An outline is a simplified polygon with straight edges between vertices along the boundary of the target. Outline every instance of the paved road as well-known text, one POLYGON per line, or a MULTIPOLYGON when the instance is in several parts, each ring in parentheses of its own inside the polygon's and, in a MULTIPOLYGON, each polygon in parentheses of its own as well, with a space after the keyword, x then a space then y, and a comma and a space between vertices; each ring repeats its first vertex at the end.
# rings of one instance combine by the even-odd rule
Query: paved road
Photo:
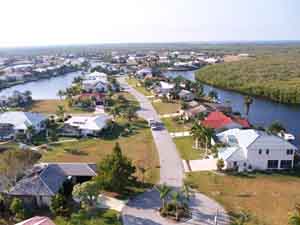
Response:
MULTIPOLYGON (((182 161, 176 149, 176 147, 168 131, 166 130, 159 131, 151 131, 158 151, 160 162, 160 183, 165 183, 169 186, 176 188, 180 188, 183 183, 184 173, 182 161)), ((170 225, 175 223, 165 219, 160 216, 157 210, 160 206, 160 200, 157 191, 153 190, 149 190, 148 192, 144 193, 129 201, 128 205, 123 209, 122 213, 123 225, 170 225)), ((201 194, 196 193, 192 198, 190 204, 193 218, 187 221, 179 223, 182 225, 213 225, 215 216, 217 213, 219 216, 219 225, 227 225, 228 223, 227 215, 222 207, 214 201, 201 194)), ((143 95, 128 85, 122 77, 119 81, 125 89, 135 97, 140 102, 141 110, 137 112, 139 116, 145 119, 153 119, 160 121, 159 116, 148 99, 143 95)))

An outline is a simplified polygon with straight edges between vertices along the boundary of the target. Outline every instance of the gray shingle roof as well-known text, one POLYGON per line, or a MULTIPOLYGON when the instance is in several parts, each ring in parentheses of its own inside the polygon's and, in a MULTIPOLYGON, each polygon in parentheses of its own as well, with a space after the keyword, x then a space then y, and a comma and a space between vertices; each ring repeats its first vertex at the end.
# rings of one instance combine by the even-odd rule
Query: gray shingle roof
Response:
POLYGON ((37 172, 25 177, 16 184, 8 193, 12 195, 39 196, 52 196, 58 193, 64 182, 69 176, 78 176, 76 177, 85 176, 96 176, 96 164, 78 163, 54 163, 50 164, 46 164, 38 165, 35 167, 40 169, 32 170, 37 172))

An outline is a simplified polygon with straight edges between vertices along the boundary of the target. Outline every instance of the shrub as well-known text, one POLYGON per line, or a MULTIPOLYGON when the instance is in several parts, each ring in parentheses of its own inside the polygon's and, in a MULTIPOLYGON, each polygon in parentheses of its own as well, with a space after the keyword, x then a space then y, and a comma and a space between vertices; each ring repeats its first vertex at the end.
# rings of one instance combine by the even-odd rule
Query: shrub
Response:
POLYGON ((15 219, 20 220, 25 219, 26 215, 24 205, 22 201, 23 200, 17 199, 19 198, 14 198, 11 203, 10 208, 11 213, 15 216, 15 219))
POLYGON ((225 164, 223 159, 219 159, 217 162, 217 169, 220 171, 224 168, 225 164))

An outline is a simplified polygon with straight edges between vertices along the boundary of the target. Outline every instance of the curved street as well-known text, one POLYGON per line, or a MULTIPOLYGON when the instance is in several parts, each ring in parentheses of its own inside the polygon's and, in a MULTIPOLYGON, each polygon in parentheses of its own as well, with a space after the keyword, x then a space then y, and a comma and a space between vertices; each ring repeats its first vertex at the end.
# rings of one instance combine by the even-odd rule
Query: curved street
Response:
MULTIPOLYGON (((153 138, 159 155, 160 165, 160 184, 164 183, 171 187, 178 188, 182 187, 184 175, 182 161, 176 149, 176 147, 169 133, 166 129, 158 131, 152 131, 153 138)), ((153 189, 144 193, 129 201, 129 202, 122 212, 123 225, 163 225, 176 224, 175 222, 162 218, 157 211, 161 204, 157 191, 153 189)), ((192 219, 179 223, 183 225, 211 225, 215 224, 215 220, 216 214, 218 219, 218 225, 228 225, 229 223, 228 216, 222 206, 221 206, 213 200, 197 192, 191 199, 190 206, 192 213, 192 219)), ((145 96, 127 84, 124 78, 120 78, 119 81, 123 87, 139 101, 141 108, 138 112, 139 116, 145 119, 152 119, 160 121, 159 116, 146 96, 145 96)))

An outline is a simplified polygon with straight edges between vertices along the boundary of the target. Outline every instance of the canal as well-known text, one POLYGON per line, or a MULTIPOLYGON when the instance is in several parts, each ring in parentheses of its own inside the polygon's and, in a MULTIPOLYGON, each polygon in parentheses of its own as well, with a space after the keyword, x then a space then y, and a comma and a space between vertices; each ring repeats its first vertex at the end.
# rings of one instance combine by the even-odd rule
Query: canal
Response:
MULTIPOLYGON (((293 143, 300 147, 300 105, 291 105, 283 104, 275 102, 265 99, 254 97, 254 101, 250 108, 250 112, 248 118, 251 123, 256 126, 260 126, 267 127, 274 121, 278 121, 284 125, 287 130, 291 133, 295 135, 296 139, 293 143)), ((229 91, 218 88, 213 87, 209 85, 204 85, 204 92, 207 93, 212 90, 214 90, 218 93, 219 99, 222 103, 229 101, 234 111, 238 111, 244 114, 244 96, 241 94, 233 91, 229 91)), ((171 77, 181 76, 187 79, 195 80, 195 71, 187 71, 183 72, 166 72, 164 76, 171 77)))
POLYGON ((26 83, 14 86, 4 89, 0 91, 0 96, 11 96, 14 91, 18 91, 23 92, 29 90, 32 94, 32 98, 36 100, 43 99, 56 99, 60 98, 57 95, 57 94, 59 90, 64 90, 70 86, 75 77, 76 77, 80 76, 81 72, 74 72, 54 77, 26 83))

